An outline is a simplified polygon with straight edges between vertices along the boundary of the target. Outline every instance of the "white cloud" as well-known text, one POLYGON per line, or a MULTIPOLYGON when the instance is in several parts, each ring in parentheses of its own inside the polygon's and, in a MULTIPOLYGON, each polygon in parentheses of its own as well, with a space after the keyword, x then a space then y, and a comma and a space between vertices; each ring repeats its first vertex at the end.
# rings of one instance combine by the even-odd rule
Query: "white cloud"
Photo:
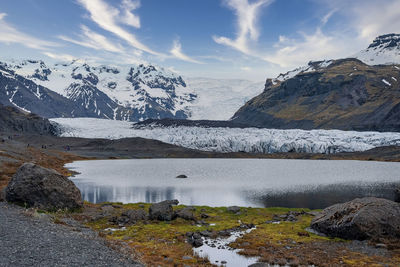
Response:
POLYGON ((263 51, 255 49, 260 32, 257 26, 261 8, 270 5, 273 1, 263 0, 250 2, 250 0, 225 0, 225 4, 233 10, 236 15, 238 31, 235 39, 224 37, 213 37, 215 42, 231 47, 249 56, 276 64, 283 70, 288 70, 303 65, 312 60, 332 59, 351 56, 368 45, 378 35, 400 31, 400 0, 356 0, 352 1, 344 0, 313 0, 325 11, 325 15, 320 18, 320 23, 314 29, 306 28, 289 36, 281 35, 273 46, 263 51), (325 28, 334 16, 340 16, 340 22, 335 21, 334 27, 325 28))
POLYGON ((253 68, 246 66, 244 66, 240 68, 241 70, 246 71, 251 71, 252 69, 253 68))
POLYGON ((123 9, 123 15, 121 18, 121 22, 127 25, 129 25, 136 28, 140 28, 141 25, 139 16, 136 15, 131 12, 132 11, 140 7, 140 1, 138 0, 133 1, 131 0, 123 0, 121 6, 122 11, 123 9))
POLYGON ((80 40, 76 40, 62 35, 58 37, 65 41, 73 43, 82 46, 98 50, 103 50, 111 52, 115 52, 120 53, 124 51, 124 50, 120 45, 116 45, 108 40, 106 37, 102 35, 95 32, 94 32, 84 25, 81 25, 82 35, 80 35, 80 40))
POLYGON ((376 1, 366 0, 356 5, 352 4, 351 10, 353 17, 354 15, 353 27, 355 27, 359 34, 359 37, 364 39, 370 41, 379 35, 387 33, 399 33, 400 29, 400 1, 396 0, 386 0, 376 1))
MULTIPOLYGON (((109 5, 102 0, 77 0, 89 13, 91 19, 103 29, 112 33, 124 40, 130 45, 135 48, 151 54, 159 56, 163 56, 162 54, 154 51, 148 47, 137 40, 136 36, 132 34, 119 25, 122 16, 123 20, 123 24, 135 25, 141 27, 137 23, 135 24, 133 18, 126 20, 126 14, 127 11, 123 11, 121 16, 121 11, 114 7, 109 5)), ((131 1, 124 1, 124 3, 130 5, 136 3, 131 1)))
POLYGON ((77 58, 71 55, 67 54, 57 54, 50 52, 44 52, 41 54, 43 54, 53 59, 59 60, 62 61, 71 62, 69 61, 77 60, 77 58))
POLYGON ((301 38, 297 40, 291 40, 286 37, 280 38, 280 42, 276 46, 276 50, 270 54, 266 55, 264 59, 268 61, 279 65, 283 67, 291 68, 303 65, 309 61, 313 61, 334 58, 347 51, 345 42, 338 41, 338 38, 326 35, 318 28, 313 34, 309 35, 301 33, 301 38))
POLYGON ((225 4, 230 8, 233 9, 237 17, 237 28, 236 39, 233 40, 227 37, 223 37, 213 36, 214 41, 219 44, 225 45, 233 48, 241 52, 246 54, 250 54, 249 41, 257 41, 259 36, 259 30, 257 26, 257 22, 260 14, 261 8, 270 4, 274 1, 272 0, 258 0, 252 3, 249 3, 249 0, 224 0, 225 4))
POLYGON ((184 61, 190 62, 192 63, 203 64, 203 63, 190 57, 186 55, 182 52, 181 45, 179 41, 180 40, 175 40, 173 44, 173 48, 170 51, 171 54, 175 57, 184 61))
POLYGON ((56 47, 60 45, 49 41, 45 41, 20 31, 11 25, 7 23, 4 19, 7 15, 6 13, 0 13, 0 42, 8 44, 18 43, 27 47, 35 49, 43 50, 47 49, 51 47, 56 47))

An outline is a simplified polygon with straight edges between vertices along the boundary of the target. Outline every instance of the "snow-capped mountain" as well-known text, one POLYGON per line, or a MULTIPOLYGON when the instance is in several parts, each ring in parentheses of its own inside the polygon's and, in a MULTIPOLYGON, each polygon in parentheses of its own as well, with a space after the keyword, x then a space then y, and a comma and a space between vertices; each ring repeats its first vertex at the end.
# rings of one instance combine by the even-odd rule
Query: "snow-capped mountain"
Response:
POLYGON ((74 114, 84 117, 97 117, 96 114, 92 114, 82 106, 71 100, 58 94, 53 91, 35 83, 31 80, 25 78, 17 74, 12 70, 8 69, 1 65, 0 66, 0 104, 7 106, 13 106, 18 108, 23 111, 30 113, 31 112, 44 117, 73 117, 74 114))
MULTIPOLYGON (((351 58, 356 58, 368 65, 381 65, 400 64, 400 34, 391 33, 391 34, 382 35, 375 38, 373 42, 365 49, 350 57, 351 58)), ((320 71, 326 68, 335 61, 333 60, 324 60, 322 61, 310 61, 307 65, 299 67, 293 70, 283 73, 279 74, 276 78, 268 79, 270 84, 274 85, 292 78, 299 74, 302 74, 311 72, 320 71)))
POLYGON ((271 85, 275 85, 282 82, 292 78, 299 74, 313 72, 322 70, 326 68, 331 64, 332 64, 333 60, 326 60, 322 61, 311 61, 305 66, 299 67, 293 70, 289 71, 288 72, 279 74, 276 78, 272 79, 267 79, 266 86, 269 84, 271 85))
MULTIPOLYGON (((47 65, 45 62, 36 60, 21 60, 1 64, 3 68, 9 70, 38 85, 48 89, 76 103, 95 116, 101 118, 135 121, 139 121, 151 118, 178 118, 182 119, 190 117, 190 107, 197 97, 193 90, 188 87, 181 76, 157 66, 144 64, 124 66, 90 65, 77 60, 66 64, 47 65)), ((67 117, 78 117, 82 114, 72 113, 67 117)))
MULTIPOLYGON (((8 62, 0 64, 3 70, 29 82, 35 87, 46 89, 46 92, 55 92, 58 98, 70 103, 71 108, 59 111, 57 104, 51 112, 45 107, 41 107, 40 101, 34 101, 34 107, 21 96, 19 100, 20 104, 12 102, 14 98, 10 88, 15 88, 9 85, 9 96, 4 99, 3 104, 14 105, 26 111, 31 111, 45 117, 93 117, 118 120, 137 121, 162 118, 191 119, 226 120, 230 118, 239 107, 262 91, 263 83, 244 80, 232 79, 190 78, 186 81, 180 76, 164 68, 148 64, 132 65, 93 65, 78 60, 63 64, 50 65, 40 60, 13 60, 8 62)), ((1 90, 6 91, 7 81, 3 80, 1 90)))
POLYGON ((392 33, 393 34, 388 34, 379 36, 369 45, 367 49, 361 51, 354 56, 356 58, 360 60, 369 65, 390 64, 400 64, 400 34, 396 34, 392 33))

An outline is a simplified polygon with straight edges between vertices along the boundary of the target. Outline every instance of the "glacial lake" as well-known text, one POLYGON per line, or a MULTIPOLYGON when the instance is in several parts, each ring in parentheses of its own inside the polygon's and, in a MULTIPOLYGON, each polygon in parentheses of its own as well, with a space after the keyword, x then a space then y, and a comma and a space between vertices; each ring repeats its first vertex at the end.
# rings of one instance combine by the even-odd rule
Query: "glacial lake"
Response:
POLYGON ((335 203, 347 201, 359 197, 370 196, 381 197, 394 200, 394 187, 400 186, 400 163, 386 162, 359 161, 308 160, 265 159, 131 159, 127 160, 105 160, 77 161, 66 165, 67 168, 79 173, 71 179, 81 191, 84 200, 94 203, 109 201, 114 202, 132 203, 141 202, 153 203, 169 199, 178 199, 181 204, 190 205, 264 207, 281 206, 279 207, 323 208, 335 203), (182 174, 189 177, 182 179, 175 177, 182 174))

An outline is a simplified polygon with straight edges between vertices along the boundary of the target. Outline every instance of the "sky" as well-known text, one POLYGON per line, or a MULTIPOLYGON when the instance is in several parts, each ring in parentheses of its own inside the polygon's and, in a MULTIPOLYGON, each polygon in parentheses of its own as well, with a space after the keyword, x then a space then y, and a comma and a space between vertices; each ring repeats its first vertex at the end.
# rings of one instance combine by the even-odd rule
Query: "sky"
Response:
POLYGON ((97 64, 127 64, 150 63, 162 66, 188 77, 235 78, 261 81, 306 64, 310 61, 348 57, 367 47, 377 35, 392 33, 400 33, 400 0, 185 0, 0 0, 0 60, 19 59, 40 59, 46 62, 62 62, 78 59, 97 64))

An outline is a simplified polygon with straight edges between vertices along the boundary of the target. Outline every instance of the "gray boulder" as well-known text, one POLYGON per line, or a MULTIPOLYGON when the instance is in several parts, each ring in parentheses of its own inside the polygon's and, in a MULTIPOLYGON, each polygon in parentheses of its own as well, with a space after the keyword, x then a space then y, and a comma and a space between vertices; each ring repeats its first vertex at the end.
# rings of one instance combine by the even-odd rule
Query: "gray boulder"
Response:
POLYGON ((129 210, 122 212, 121 216, 116 216, 111 218, 110 221, 111 222, 112 222, 119 225, 125 225, 134 224, 139 221, 144 221, 148 219, 148 215, 147 212, 141 209, 137 210, 129 210))
POLYGON ((0 190, 0 202, 5 201, 5 188, 4 188, 0 190))
POLYGON ((193 212, 194 208, 190 207, 186 207, 182 209, 177 211, 176 214, 177 217, 187 220, 195 220, 195 217, 193 212))
POLYGON ((151 205, 149 209, 149 217, 151 220, 170 221, 176 218, 176 214, 173 210, 172 205, 176 205, 180 202, 177 200, 167 200, 157 203, 151 205))
POLYGON ((236 213, 240 212, 240 207, 236 206, 231 206, 227 208, 228 213, 229 212, 236 213))
POLYGON ((400 187, 398 188, 396 188, 395 191, 395 202, 396 202, 400 203, 400 187))
POLYGON ((400 238, 400 204, 389 200, 371 197, 356 199, 349 202, 334 205, 325 209, 311 221, 311 228, 317 231, 332 237, 338 237, 346 239, 354 239, 358 240, 386 238, 390 239, 395 238, 400 238))
POLYGON ((26 205, 30 207, 34 207, 47 210, 54 210, 63 209, 74 210, 82 207, 83 203, 79 189, 66 177, 51 169, 47 169, 32 163, 25 163, 19 168, 14 176, 13 176, 6 189, 6 200, 10 202, 14 202, 26 205))

